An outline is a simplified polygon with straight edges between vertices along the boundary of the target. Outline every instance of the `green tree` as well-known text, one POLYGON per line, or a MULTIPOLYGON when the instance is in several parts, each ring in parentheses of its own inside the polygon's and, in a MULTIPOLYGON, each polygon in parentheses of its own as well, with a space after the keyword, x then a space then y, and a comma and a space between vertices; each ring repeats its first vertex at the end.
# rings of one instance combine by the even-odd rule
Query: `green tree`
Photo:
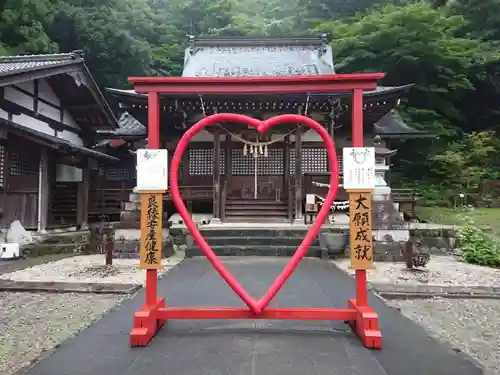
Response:
POLYGON ((495 179, 499 177, 500 173, 498 172, 499 162, 498 151, 500 148, 500 141, 493 132, 473 132, 468 134, 465 134, 463 138, 450 144, 447 149, 433 156, 434 166, 434 173, 441 178, 442 184, 451 189, 455 189, 456 193, 460 192, 467 193, 476 193, 481 182, 485 179, 495 179))
POLYGON ((10 52, 12 54, 28 54, 53 53, 58 51, 57 43, 54 42, 46 32, 53 19, 54 11, 59 3, 59 0, 7 0, 3 2, 3 8, 0 14, 0 37, 3 47, 0 51, 2 53, 10 52))
POLYGON ((458 34, 466 24, 462 16, 449 16, 444 11, 432 8, 428 3, 421 2, 399 7, 388 5, 380 9, 346 22, 342 21, 328 22, 319 26, 317 30, 328 31, 333 35, 332 45, 336 59, 337 70, 344 72, 356 72, 379 71, 387 73, 383 83, 387 85, 396 85, 416 83, 409 96, 409 112, 410 120, 417 118, 422 127, 441 135, 453 135, 464 119, 458 103, 464 93, 473 89, 472 75, 478 76, 485 73, 485 64, 492 59, 486 45, 477 40, 462 37, 458 34))

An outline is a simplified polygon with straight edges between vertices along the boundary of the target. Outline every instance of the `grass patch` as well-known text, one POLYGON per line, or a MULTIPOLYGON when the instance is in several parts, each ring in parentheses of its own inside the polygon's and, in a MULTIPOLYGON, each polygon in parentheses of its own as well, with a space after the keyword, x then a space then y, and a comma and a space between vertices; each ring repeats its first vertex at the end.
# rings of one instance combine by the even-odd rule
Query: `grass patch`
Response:
POLYGON ((486 229, 496 236, 500 237, 500 208, 466 208, 456 209, 441 207, 417 207, 416 212, 419 217, 431 223, 462 226, 469 225, 472 221, 475 226, 481 229, 486 229))
POLYGON ((454 209, 439 207, 419 207, 417 211, 419 217, 433 223, 453 225, 460 226, 457 234, 458 244, 461 251, 462 257, 466 262, 486 266, 500 268, 500 209, 494 208, 468 208, 454 209))

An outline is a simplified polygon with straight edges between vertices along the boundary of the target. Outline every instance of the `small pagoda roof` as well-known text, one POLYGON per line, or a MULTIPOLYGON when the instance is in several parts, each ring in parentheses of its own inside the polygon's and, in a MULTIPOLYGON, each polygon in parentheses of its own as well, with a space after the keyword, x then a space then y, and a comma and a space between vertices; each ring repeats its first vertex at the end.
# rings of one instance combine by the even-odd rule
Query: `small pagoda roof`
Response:
POLYGON ((193 37, 185 53, 183 77, 252 77, 275 76, 295 76, 335 74, 334 68, 332 50, 324 36, 317 37, 295 38, 253 38, 235 37, 231 38, 209 37, 193 37))
POLYGON ((388 157, 392 156, 396 154, 398 150, 396 149, 392 150, 385 147, 375 147, 375 155, 377 156, 388 157))
POLYGON ((134 117, 127 112, 123 112, 118 120, 118 129, 113 131, 103 130, 99 130, 97 134, 108 136, 115 138, 129 137, 134 138, 144 138, 147 134, 147 127, 140 122, 134 117))
POLYGON ((374 132, 379 135, 383 138, 422 138, 433 137, 433 135, 426 131, 416 129, 406 124, 397 110, 391 110, 386 114, 381 119, 374 123, 374 132))

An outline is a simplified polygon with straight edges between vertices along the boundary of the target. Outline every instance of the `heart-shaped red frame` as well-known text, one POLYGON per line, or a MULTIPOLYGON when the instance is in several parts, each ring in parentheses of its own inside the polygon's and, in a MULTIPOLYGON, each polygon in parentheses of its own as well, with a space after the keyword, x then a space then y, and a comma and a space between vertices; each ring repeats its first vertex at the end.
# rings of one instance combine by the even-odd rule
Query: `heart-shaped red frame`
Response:
POLYGON ((206 117, 198 122, 185 132, 178 144, 173 156, 170 172, 170 187, 173 201, 186 226, 189 230, 197 244, 201 248, 212 265, 225 281, 238 295, 244 301, 254 314, 260 314, 269 304, 293 272, 300 261, 306 253, 310 245, 316 237, 333 204, 338 188, 338 161, 334 143, 327 131, 322 125, 308 117, 297 115, 281 115, 262 121, 243 115, 227 113, 221 113, 206 117), (249 125, 254 128, 260 133, 264 133, 274 126, 283 123, 292 123, 304 125, 317 132, 323 140, 327 151, 330 174, 330 187, 326 199, 315 220, 301 243, 287 265, 277 277, 263 296, 257 301, 253 299, 237 280, 223 265, 199 231, 184 203, 179 190, 178 179, 178 170, 183 155, 191 139, 204 128, 219 123, 229 123, 241 123, 249 125))

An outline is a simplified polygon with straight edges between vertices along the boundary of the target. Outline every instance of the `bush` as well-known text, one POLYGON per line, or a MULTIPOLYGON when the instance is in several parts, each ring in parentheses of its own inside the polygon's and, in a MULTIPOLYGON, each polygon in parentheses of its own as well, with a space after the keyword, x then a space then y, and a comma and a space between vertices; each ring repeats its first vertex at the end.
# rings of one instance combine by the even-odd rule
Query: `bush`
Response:
POLYGON ((457 239, 458 239, 462 257, 466 262, 479 265, 500 268, 500 240, 493 236, 470 224, 459 229, 457 233, 457 239))

